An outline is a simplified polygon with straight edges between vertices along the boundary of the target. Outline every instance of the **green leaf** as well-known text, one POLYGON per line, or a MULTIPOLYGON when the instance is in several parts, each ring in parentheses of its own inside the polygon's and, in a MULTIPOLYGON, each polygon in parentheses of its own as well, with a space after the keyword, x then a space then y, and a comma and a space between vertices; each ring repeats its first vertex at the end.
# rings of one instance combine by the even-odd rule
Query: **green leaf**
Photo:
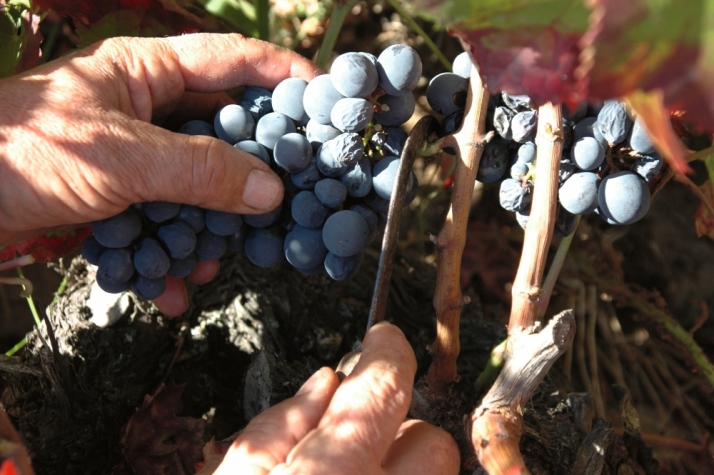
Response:
POLYGON ((19 55, 22 45, 21 37, 18 32, 17 27, 17 20, 10 14, 15 10, 8 8, 7 13, 0 14, 0 77, 6 77, 13 74, 19 59, 19 55))
POLYGON ((204 7, 208 12, 221 18, 229 24, 234 30, 242 32, 251 37, 258 37, 259 33, 256 9, 252 4, 244 0, 208 0, 204 7))

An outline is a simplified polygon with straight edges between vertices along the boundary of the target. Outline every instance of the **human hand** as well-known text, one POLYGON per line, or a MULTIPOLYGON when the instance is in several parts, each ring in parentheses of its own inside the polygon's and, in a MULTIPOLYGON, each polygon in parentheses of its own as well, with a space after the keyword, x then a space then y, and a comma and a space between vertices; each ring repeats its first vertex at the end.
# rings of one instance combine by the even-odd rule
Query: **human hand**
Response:
MULTIPOLYGON (((223 91, 243 84, 272 88, 283 79, 292 76, 309 80, 317 74, 317 68, 305 58, 271 44, 237 35, 198 34, 160 39, 117 38, 103 41, 27 72, 0 81, 0 223, 0 246, 59 228, 67 228, 116 215, 134 202, 170 201, 237 213, 264 213, 276 207, 283 197, 282 182, 263 162, 219 140, 207 137, 179 135, 151 124, 160 123, 169 116, 212 121, 213 113, 231 100, 223 91)), ((183 280, 167 278, 167 291, 155 302, 166 315, 178 315, 187 309, 187 298, 183 280)), ((217 260, 201 263, 189 278, 199 283, 211 280, 218 269, 217 260)))
POLYGON ((448 433, 425 422, 405 419, 409 407, 416 364, 414 353, 402 332, 391 324, 384 322, 372 327, 365 337, 362 355, 354 370, 341 384, 335 372, 328 368, 322 368, 307 381, 295 396, 269 409, 255 417, 235 440, 214 475, 224 475, 238 473, 242 475, 289 474, 317 475, 432 474, 446 475, 459 473, 460 455, 456 443, 448 433))

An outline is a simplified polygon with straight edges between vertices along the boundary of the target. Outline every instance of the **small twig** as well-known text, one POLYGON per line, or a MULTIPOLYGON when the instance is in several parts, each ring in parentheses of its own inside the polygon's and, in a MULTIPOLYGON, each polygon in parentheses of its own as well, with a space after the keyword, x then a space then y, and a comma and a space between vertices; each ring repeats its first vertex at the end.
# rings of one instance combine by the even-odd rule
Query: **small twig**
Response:
POLYGON ((586 349, 588 354, 589 372, 594 398, 597 417, 605 418, 605 406, 600 385, 598 366, 596 332, 595 334, 597 315, 597 288, 593 285, 587 286, 586 307, 587 318, 586 341, 586 349))
POLYGON ((540 332, 535 332, 534 326, 523 330, 513 329, 508 341, 506 355, 506 362, 497 380, 472 415, 472 443, 481 464, 489 475, 522 474, 529 474, 519 450, 519 440, 524 431, 522 415, 522 406, 529 399, 552 365, 566 350, 572 342, 575 332, 575 320, 571 310, 566 310, 552 318, 546 327, 540 332))
POLYGON ((536 322, 539 302, 542 294, 542 282, 554 226, 557 201, 558 177, 563 141, 563 135, 561 130, 562 118, 561 106, 548 103, 539 108, 538 127, 536 139, 537 155, 535 168, 537 179, 534 187, 530 218, 525 233, 521 259, 512 289, 513 297, 509 322, 509 332, 516 328, 528 328, 536 322))
POLYGON ((390 200, 387 221, 383 238, 382 247, 367 326, 367 330, 384 319, 390 286, 391 277, 403 207, 408 185, 414 162, 418 156, 419 151, 428 136, 438 125, 437 119, 429 114, 419 120, 410 133, 404 146, 400 160, 394 187, 390 200))
POLYGON ((19 285, 23 287, 23 289, 20 293, 20 297, 26 298, 30 297, 34 289, 32 282, 28 279, 21 277, 0 277, 0 285, 4 284, 11 285, 19 285))
POLYGON ((485 125, 488 102, 488 92, 476 68, 472 66, 466 109, 461 127, 453 136, 453 146, 456 152, 456 167, 451 197, 451 204, 443 226, 437 238, 438 264, 434 303, 437 316, 437 332, 435 340, 429 347, 433 360, 428 372, 427 381, 430 388, 438 392, 445 390, 446 385, 455 382, 458 378, 456 362, 459 351, 459 322, 463 300, 460 285, 461 261, 466 240, 466 230, 470 208, 470 202, 483 149, 488 139, 485 132, 485 125))

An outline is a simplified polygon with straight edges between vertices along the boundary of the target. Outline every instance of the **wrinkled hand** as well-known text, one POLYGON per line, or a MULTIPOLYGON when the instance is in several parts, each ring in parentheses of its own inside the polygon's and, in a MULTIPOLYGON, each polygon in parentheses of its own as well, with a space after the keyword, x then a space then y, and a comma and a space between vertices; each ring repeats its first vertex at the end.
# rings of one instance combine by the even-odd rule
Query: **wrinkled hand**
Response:
MULTIPOLYGON (((223 91, 241 85, 256 85, 271 89, 285 77, 300 77, 308 81, 318 73, 314 65, 303 57, 270 44, 236 35, 198 34, 161 39, 118 38, 107 40, 17 76, 0 81, 0 247, 53 229, 74 227, 117 214, 133 203, 162 200, 239 213, 264 213, 276 207, 283 197, 282 182, 263 162, 221 141, 209 137, 180 135, 150 124, 163 122, 170 115, 176 120, 211 119, 216 110, 231 101, 223 91)), ((167 292, 154 302, 168 315, 179 315, 188 307, 184 281, 168 278, 167 292)), ((213 279, 218 268, 217 262, 202 263, 189 278, 199 283, 213 279)))
POLYGON ((414 353, 399 328, 383 322, 373 327, 366 335, 360 360, 352 373, 341 385, 334 371, 325 367, 313 375, 293 397, 256 416, 233 443, 223 461, 214 474, 271 475, 297 474, 310 475, 387 475, 458 474, 460 466, 459 450, 451 436, 443 430, 422 421, 405 421, 409 405, 416 364, 414 353))

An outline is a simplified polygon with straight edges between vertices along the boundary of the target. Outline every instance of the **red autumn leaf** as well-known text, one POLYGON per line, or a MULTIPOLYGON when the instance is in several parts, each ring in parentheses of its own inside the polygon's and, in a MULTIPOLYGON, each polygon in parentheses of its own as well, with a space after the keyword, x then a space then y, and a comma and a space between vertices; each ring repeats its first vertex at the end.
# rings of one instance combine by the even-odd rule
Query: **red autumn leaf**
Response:
POLYGON ((0 263, 12 259, 17 255, 31 255, 35 258, 36 262, 45 262, 63 257, 73 251, 78 249, 84 239, 91 234, 91 227, 77 228, 79 229, 61 230, 30 238, 20 243, 7 246, 0 248, 0 263))
POLYGON ((120 444, 125 464, 132 469, 134 474, 183 474, 194 473, 194 464, 201 460, 204 441, 205 420, 177 415, 181 400, 183 385, 170 384, 167 386, 163 385, 151 396, 146 395, 142 407, 131 417, 123 430, 123 434, 120 444))
POLYGON ((4 460, 0 466, 0 475, 21 475, 15 466, 14 462, 10 459, 4 460))

